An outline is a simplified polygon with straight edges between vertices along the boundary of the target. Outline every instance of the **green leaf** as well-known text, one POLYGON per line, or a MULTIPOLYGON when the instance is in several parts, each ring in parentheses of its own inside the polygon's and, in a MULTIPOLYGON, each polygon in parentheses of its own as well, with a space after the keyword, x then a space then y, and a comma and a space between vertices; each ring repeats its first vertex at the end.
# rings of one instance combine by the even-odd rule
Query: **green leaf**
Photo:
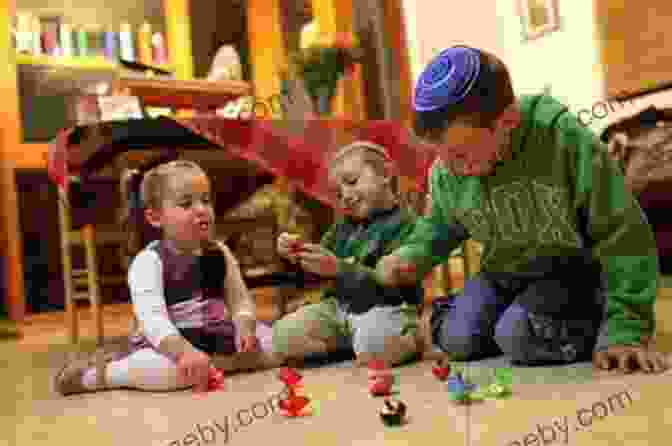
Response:
POLYGON ((506 387, 511 386, 513 381, 513 372, 511 368, 494 368, 495 381, 496 383, 506 387))

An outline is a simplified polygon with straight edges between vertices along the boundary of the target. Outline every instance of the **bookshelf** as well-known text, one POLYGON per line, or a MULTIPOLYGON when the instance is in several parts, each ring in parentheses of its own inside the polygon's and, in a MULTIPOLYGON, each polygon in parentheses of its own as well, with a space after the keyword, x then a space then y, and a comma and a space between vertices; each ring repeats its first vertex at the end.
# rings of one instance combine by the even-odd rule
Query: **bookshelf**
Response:
MULTIPOLYGON (((22 110, 22 103, 28 102, 22 95, 21 75, 31 69, 67 78, 90 77, 102 72, 114 77, 122 71, 115 59, 105 56, 104 52, 80 55, 44 51, 44 45, 41 52, 17 51, 16 33, 16 11, 28 11, 36 15, 59 16, 65 21, 75 25, 97 24, 109 28, 116 28, 127 21, 137 31, 144 22, 150 22, 153 30, 163 33, 167 60, 159 67, 173 72, 176 79, 190 79, 192 75, 191 42, 189 38, 191 25, 188 13, 188 0, 116 0, 112 2, 96 0, 0 0, 0 63, 4 67, 0 74, 0 90, 3 94, 2 123, 0 127, 0 202, 1 210, 0 227, 3 242, 4 308, 10 319, 19 322, 24 319, 26 304, 23 275, 22 227, 19 220, 19 200, 15 172, 24 171, 45 172, 48 148, 48 140, 34 142, 26 141, 22 110)), ((55 224, 55 220, 45 222, 46 225, 55 224)), ((58 103, 58 98, 51 98, 54 103, 58 103)), ((34 112, 38 112, 39 108, 33 105, 34 112)), ((40 206, 39 202, 30 205, 40 206)))

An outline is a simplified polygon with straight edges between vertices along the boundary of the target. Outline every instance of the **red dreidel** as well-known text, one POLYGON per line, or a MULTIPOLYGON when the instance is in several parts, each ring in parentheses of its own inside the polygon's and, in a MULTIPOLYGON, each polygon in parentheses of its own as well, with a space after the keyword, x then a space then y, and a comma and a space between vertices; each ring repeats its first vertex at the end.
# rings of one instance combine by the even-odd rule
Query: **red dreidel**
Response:
POLYGON ((214 367, 210 369, 209 376, 209 384, 208 389, 214 391, 223 389, 224 385, 224 376, 222 372, 218 369, 214 367))
POLYGON ((297 392, 303 393, 303 386, 302 382, 303 378, 295 369, 284 367, 278 372, 278 377, 286 386, 288 395, 286 399, 280 400, 278 404, 281 414, 288 417, 296 417, 308 415, 312 414, 312 409, 310 405, 310 399, 302 394, 298 396, 297 392))
POLYGON ((278 378, 289 388, 293 388, 301 383, 303 379, 302 375, 292 368, 288 367, 284 367, 279 370, 278 374, 278 378))
POLYGON ((449 377, 451 369, 449 364, 443 360, 438 360, 435 365, 432 369, 432 372, 435 377, 441 381, 445 381, 449 377))
POLYGON ((207 383, 207 387, 204 391, 197 386, 194 386, 193 391, 196 393, 202 393, 221 390, 224 389, 224 376, 222 372, 218 369, 211 366, 208 371, 207 383))
POLYGON ((310 399, 304 396, 298 396, 294 395, 284 400, 281 400, 277 403, 280 409, 280 413, 284 416, 289 417, 297 417, 309 415, 313 412, 310 406, 310 399))
POLYGON ((383 360, 371 360, 368 364, 368 389, 372 396, 390 396, 394 381, 394 377, 383 360))

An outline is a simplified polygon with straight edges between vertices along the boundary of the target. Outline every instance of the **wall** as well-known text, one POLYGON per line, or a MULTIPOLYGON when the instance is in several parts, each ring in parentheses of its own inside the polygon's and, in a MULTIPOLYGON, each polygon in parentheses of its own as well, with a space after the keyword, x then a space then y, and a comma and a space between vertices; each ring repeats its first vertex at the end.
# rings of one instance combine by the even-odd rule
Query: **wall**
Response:
POLYGON ((500 54, 503 49, 501 43, 504 36, 498 24, 498 17, 494 9, 495 0, 470 0, 467 7, 464 3, 448 2, 441 0, 403 0, 403 8, 406 19, 406 24, 413 79, 416 80, 423 67, 430 61, 435 51, 457 44, 467 44, 500 54))
MULTIPOLYGON (((623 91, 636 91, 663 82, 669 82, 671 78, 670 73, 672 69, 672 57, 665 39, 670 37, 670 19, 672 15, 672 3, 667 0, 640 0, 636 7, 626 8, 626 0, 595 0, 598 17, 598 27, 603 43, 603 61, 608 68, 605 72, 605 89, 613 94, 623 91), (636 26, 643 23, 646 26, 636 26)), ((660 108, 672 106, 672 91, 668 90, 660 93, 634 99, 627 107, 623 107, 610 115, 605 121, 612 123, 624 117, 633 115, 651 105, 655 105, 660 108)))
POLYGON ((523 42, 521 21, 518 12, 519 0, 472 0, 457 7, 440 0, 427 0, 420 2, 413 0, 404 0, 414 80, 433 54, 433 50, 439 50, 455 44, 465 43, 497 54, 510 68, 516 93, 521 94, 541 92, 547 84, 552 87, 551 93, 576 113, 604 97, 603 78, 592 1, 559 1, 561 29, 536 40, 523 42))

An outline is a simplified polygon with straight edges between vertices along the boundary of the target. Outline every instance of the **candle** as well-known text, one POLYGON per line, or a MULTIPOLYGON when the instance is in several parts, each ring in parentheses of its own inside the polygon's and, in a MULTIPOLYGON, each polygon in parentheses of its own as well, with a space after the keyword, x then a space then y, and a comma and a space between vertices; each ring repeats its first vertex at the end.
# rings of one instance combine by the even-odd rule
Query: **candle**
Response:
POLYGON ((30 14, 26 13, 20 13, 17 15, 16 38, 16 43, 17 51, 23 53, 27 52, 31 52, 32 48, 32 41, 31 18, 30 14))
POLYGON ((37 16, 32 19, 31 33, 32 53, 35 55, 39 55, 43 53, 42 46, 42 40, 41 25, 40 20, 37 16))
POLYGON ((153 58, 154 64, 159 65, 164 65, 168 63, 167 57, 167 53, 165 44, 165 40, 162 33, 158 32, 153 34, 152 39, 153 58))
POLYGON ((103 37, 101 29, 103 29, 98 25, 92 25, 87 28, 88 32, 87 33, 88 43, 87 48, 90 56, 97 56, 102 55, 104 46, 103 37))
POLYGON ((148 65, 152 65, 152 58, 151 35, 151 24, 146 22, 141 25, 138 34, 138 39, 139 61, 143 64, 148 65))
POLYGON ((60 44, 62 51, 63 56, 70 57, 74 55, 73 46, 73 38, 72 27, 68 24, 62 23, 60 26, 60 44))
POLYGON ((121 24, 120 41, 121 58, 132 63, 135 59, 134 48, 134 44, 132 34, 131 25, 127 23, 121 24))
POLYGON ((113 30, 109 29, 105 31, 105 42, 104 46, 106 59, 107 58, 111 60, 115 60, 119 57, 118 51, 117 38, 117 34, 113 30))
POLYGON ((79 28, 76 33, 77 37, 77 55, 82 57, 87 56, 88 52, 88 35, 87 31, 83 28, 79 28))

